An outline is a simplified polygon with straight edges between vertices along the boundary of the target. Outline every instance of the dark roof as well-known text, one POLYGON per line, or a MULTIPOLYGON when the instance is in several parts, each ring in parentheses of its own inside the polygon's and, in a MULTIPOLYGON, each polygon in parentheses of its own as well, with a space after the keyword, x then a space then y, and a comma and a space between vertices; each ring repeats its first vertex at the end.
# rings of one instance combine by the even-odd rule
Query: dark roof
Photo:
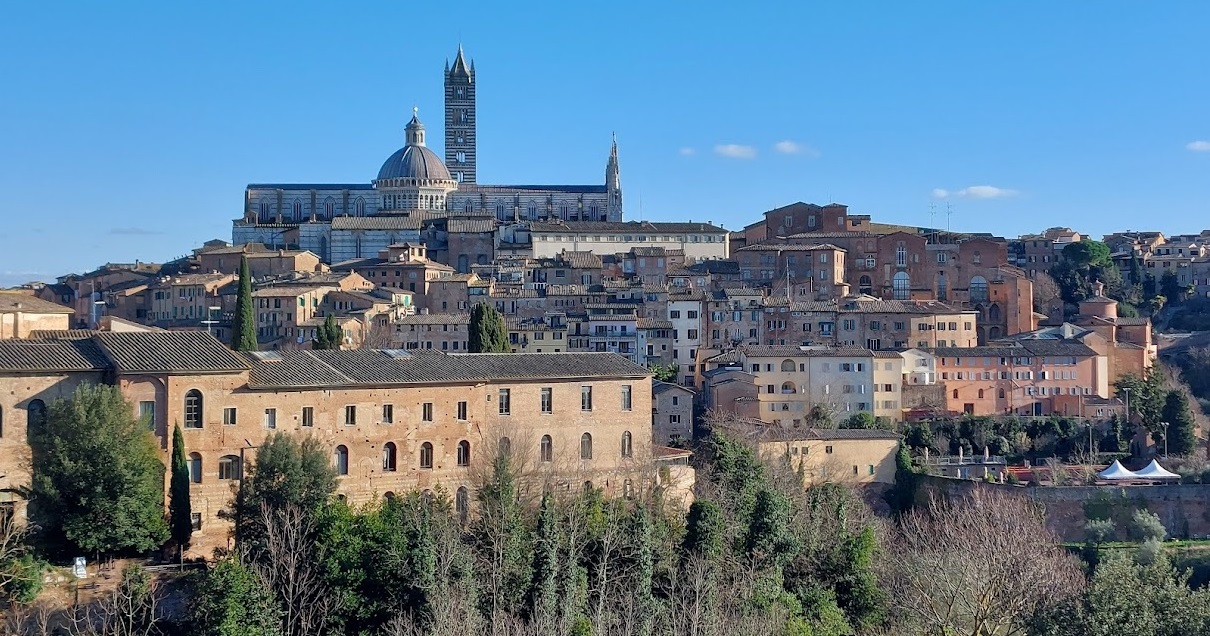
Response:
POLYGON ((738 261, 728 260, 707 260, 695 263, 684 268, 693 275, 703 274, 740 274, 740 267, 738 261))
POLYGON ((47 340, 33 339, 19 339, 17 340, 0 340, 0 372, 57 372, 102 370, 108 368, 108 362, 93 341, 84 339, 47 340))
POLYGON ((1044 356, 1065 356, 1088 357, 1097 355, 1095 351, 1082 343, 1072 340, 1029 339, 967 348, 949 347, 924 350, 941 357, 987 357, 1044 356))
POLYGON ((902 437, 893 431, 873 429, 831 429, 807 427, 798 427, 765 423, 759 420, 749 420, 721 423, 722 428, 762 442, 775 441, 821 441, 844 440, 898 440, 902 437))
POLYGON ((298 350, 252 354, 253 365, 249 385, 256 388, 313 386, 388 385, 463 382, 490 382, 554 378, 629 377, 637 378, 650 377, 650 370, 616 354, 606 353, 478 354, 451 354, 394 350, 309 351, 298 350))
POLYGON ((476 184, 460 184, 456 194, 461 195, 478 192, 499 194, 513 192, 533 192, 537 193, 546 192, 575 193, 607 193, 605 185, 498 185, 476 184))
POLYGON ((677 384, 665 382, 653 379, 652 384, 652 389, 653 395, 658 395, 665 392, 673 390, 681 390, 692 394, 695 392, 690 388, 677 384))
POLYGON ((247 189, 270 189, 293 190, 374 190, 373 185, 367 183, 357 184, 307 184, 309 183, 294 184, 252 183, 246 186, 247 189))
POLYGON ((565 251, 560 254, 560 259, 572 268, 585 269, 598 269, 602 268, 603 264, 601 257, 590 251, 565 251))
POLYGON ((210 373, 235 372, 247 369, 249 364, 214 337, 204 331, 174 331, 170 332, 102 332, 95 335, 92 341, 97 343, 119 373, 210 373))
POLYGON ((576 232, 709 232, 728 233, 725 229, 706 223, 660 222, 641 221, 617 222, 577 221, 554 221, 550 222, 531 222, 531 232, 553 232, 557 233, 576 232))
POLYGON ((817 357, 872 357, 873 352, 869 349, 857 347, 808 347, 804 348, 791 345, 752 345, 738 348, 738 351, 748 356, 755 357, 792 357, 796 356, 817 357))
POLYGON ((475 218, 471 219, 461 218, 451 219, 447 222, 447 231, 451 233, 490 233, 495 231, 497 221, 493 218, 475 218))
POLYGON ((423 224, 420 218, 397 216, 371 216, 367 217, 339 216, 332 219, 331 226, 333 230, 419 230, 423 224))
POLYGON ((71 340, 82 339, 88 339, 100 331, 97 330, 85 329, 69 329, 65 330, 31 330, 29 337, 33 339, 71 340))
POLYGON ((417 314, 401 316, 392 320, 392 324, 403 325, 439 325, 443 324, 454 325, 458 325, 469 324, 470 318, 470 313, 429 313, 427 314, 417 314))

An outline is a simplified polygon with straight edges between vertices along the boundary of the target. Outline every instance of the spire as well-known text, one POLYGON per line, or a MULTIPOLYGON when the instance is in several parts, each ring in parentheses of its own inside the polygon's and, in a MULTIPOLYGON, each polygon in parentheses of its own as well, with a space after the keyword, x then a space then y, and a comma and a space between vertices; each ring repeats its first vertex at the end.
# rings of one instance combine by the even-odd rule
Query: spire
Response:
POLYGON ((608 203, 605 221, 622 221, 622 193, 620 181, 620 165, 615 132, 612 136, 611 149, 605 176, 605 183, 608 196, 608 203))
POLYGON ((466 61, 461 43, 459 43, 458 50, 453 65, 450 67, 448 73, 452 76, 471 78, 471 74, 466 61))

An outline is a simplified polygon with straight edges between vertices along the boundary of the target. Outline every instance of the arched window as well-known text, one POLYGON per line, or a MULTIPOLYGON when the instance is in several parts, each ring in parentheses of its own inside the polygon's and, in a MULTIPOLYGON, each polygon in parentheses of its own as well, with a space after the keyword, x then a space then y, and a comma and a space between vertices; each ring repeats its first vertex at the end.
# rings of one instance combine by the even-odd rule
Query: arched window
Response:
POLYGON ((471 450, 469 441, 463 440, 457 444, 456 458, 458 466, 469 466, 470 462, 471 450))
POLYGON ((859 293, 864 294, 872 294, 872 280, 870 276, 866 275, 862 275, 859 279, 859 293))
POLYGON ((952 397, 955 399, 959 398, 958 397, 958 390, 956 389, 955 388, 952 392, 952 397))
POLYGON ((469 490, 465 486, 461 486, 456 490, 455 505, 455 509, 461 521, 465 522, 469 514, 470 502, 469 490))
POLYGON ((511 441, 509 437, 505 436, 499 439, 498 446, 498 454, 501 456, 506 456, 511 454, 511 441))
POLYGON ((944 272, 938 272, 936 280, 936 300, 947 300, 948 290, 946 276, 944 272))
POLYGON ((980 400, 984 398, 984 389, 978 389, 977 396, 980 400))
POLYGON ((629 458, 633 456, 632 435, 629 431, 625 431, 622 436, 621 443, 621 454, 623 458, 629 458))
POLYGON ((335 208, 335 201, 332 197, 328 197, 324 203, 324 211, 326 219, 330 219, 334 216, 335 208))
POLYGON ((188 469, 191 483, 201 483, 202 481, 203 467, 201 455, 197 453, 191 453, 188 458, 188 469))
POLYGON ((433 469, 433 445, 428 442, 424 442, 421 446, 420 451, 419 466, 423 469, 433 469))
POLYGON ((392 472, 396 471, 397 465, 397 446, 392 442, 386 442, 383 447, 383 471, 388 472, 392 472))
POLYGON ((988 317, 990 322, 999 322, 1001 318, 1001 312, 1000 308, 998 304, 991 304, 988 309, 988 317))
POLYGON ((293 204, 293 218, 295 221, 299 221, 303 220, 303 205, 301 201, 296 200, 293 204))
POLYGON ((388 491, 384 493, 384 499, 388 504, 392 504, 396 503, 397 499, 396 494, 392 491, 388 491))
POLYGON ((499 219, 503 219, 505 215, 505 204, 499 201, 496 205, 496 214, 499 219))
POLYGON ((241 466, 240 457, 236 455, 227 455, 220 458, 218 464, 218 478, 221 480, 237 480, 241 479, 241 466))
POLYGON ((781 362, 780 367, 782 372, 794 372, 796 369, 796 365, 794 361, 790 359, 786 359, 781 362))
POLYGON ((623 485, 623 496, 628 499, 632 499, 634 496, 634 492, 633 483, 631 479, 625 479, 623 485))
POLYGON ((1001 388, 999 389, 998 390, 998 398, 1003 399, 1005 399, 1006 395, 1005 389, 1001 388))
POLYGON ((545 435, 541 438, 540 445, 540 460, 544 463, 548 463, 552 461, 553 457, 553 442, 550 435, 545 435))
POLYGON ((592 436, 587 432, 582 435, 580 442, 580 449, 581 459, 592 459, 592 436))
POLYGON ((468 214, 469 214, 473 212, 473 207, 472 203, 469 200, 465 202, 464 207, 464 212, 468 214))
POLYGON ((531 220, 537 218, 538 212, 537 203, 531 200, 528 205, 528 216, 531 220))
POLYGON ((781 384, 781 394, 796 394, 796 385, 792 382, 788 381, 781 384))
POLYGON ((899 267, 905 267, 907 263, 907 251, 905 246, 903 243, 899 243, 896 249, 896 265, 899 267))
POLYGON ((185 394, 184 401, 184 424, 187 429, 191 428, 195 429, 203 427, 203 397, 201 392, 196 389, 191 389, 185 394))
POLYGON ((971 279, 969 287, 970 303, 978 303, 987 302, 989 297, 988 282, 983 276, 976 276, 971 279))
POLYGON ((590 481, 585 481, 582 485, 582 492, 585 494, 590 494, 594 489, 594 484, 590 481))
POLYGON ((267 221, 271 219, 271 209, 269 201, 262 199, 259 203, 259 216, 262 221, 267 221))
POLYGON ((355 216, 364 216, 365 212, 365 201, 363 197, 357 197, 354 204, 355 216))
POLYGON ((333 465, 335 470, 338 475, 347 475, 349 468, 349 459, 347 446, 339 445, 334 449, 333 456, 333 465))
POLYGON ((893 277, 892 283, 893 293, 893 298, 897 300, 908 300, 910 297, 910 290, 911 286, 909 274, 905 272, 898 272, 893 277))

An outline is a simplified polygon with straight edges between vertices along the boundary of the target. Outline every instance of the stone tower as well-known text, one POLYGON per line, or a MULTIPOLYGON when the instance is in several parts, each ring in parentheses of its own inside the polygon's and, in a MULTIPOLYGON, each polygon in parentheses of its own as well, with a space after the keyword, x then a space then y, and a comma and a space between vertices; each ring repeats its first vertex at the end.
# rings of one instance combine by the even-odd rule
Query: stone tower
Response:
POLYGON ((460 44, 452 67, 447 60, 444 73, 445 107, 445 163, 455 180, 461 183, 476 184, 477 177, 475 69, 473 61, 468 65, 460 44))
MULTIPOLYGON (((606 169, 605 182, 608 198, 606 220, 613 222, 622 222, 622 191, 620 181, 620 171, 616 135, 613 136, 611 150, 606 169)), ((595 221, 600 219, 591 219, 595 221)))

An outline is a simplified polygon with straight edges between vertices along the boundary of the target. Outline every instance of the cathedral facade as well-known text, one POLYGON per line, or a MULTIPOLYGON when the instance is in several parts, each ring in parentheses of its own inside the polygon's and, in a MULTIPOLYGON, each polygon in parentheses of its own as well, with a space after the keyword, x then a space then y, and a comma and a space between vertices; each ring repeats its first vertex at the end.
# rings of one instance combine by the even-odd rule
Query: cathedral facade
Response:
MULTIPOLYGON (((233 222, 233 244, 253 243, 310 250, 329 263, 374 256, 391 244, 410 241, 430 243, 430 253, 442 255, 444 244, 470 218, 477 229, 541 220, 622 222, 622 195, 616 140, 612 144, 602 185, 483 185, 478 182, 476 71, 460 47, 452 65, 447 62, 444 73, 445 125, 445 161, 426 146, 426 129, 415 113, 405 129, 405 145, 387 158, 375 179, 367 183, 337 184, 251 184, 246 187, 243 217, 233 222)), ((474 262, 489 261, 493 255, 482 252, 472 256, 474 262)))

